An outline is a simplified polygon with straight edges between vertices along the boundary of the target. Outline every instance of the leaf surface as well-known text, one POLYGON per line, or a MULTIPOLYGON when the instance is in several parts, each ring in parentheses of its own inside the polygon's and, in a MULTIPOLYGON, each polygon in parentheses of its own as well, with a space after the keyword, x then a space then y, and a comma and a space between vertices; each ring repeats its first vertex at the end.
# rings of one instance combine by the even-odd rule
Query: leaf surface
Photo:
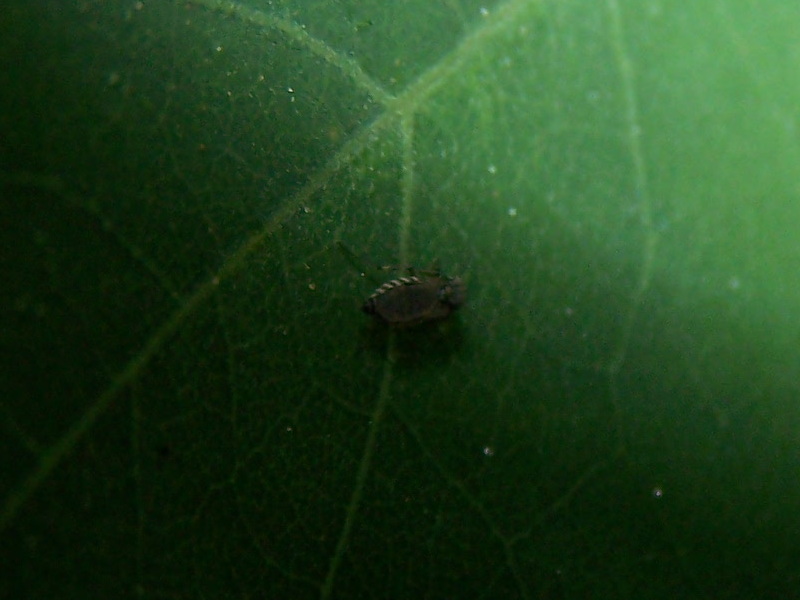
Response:
POLYGON ((798 85, 796 39, 800 10, 782 2, 505 1, 309 2, 195 0, 191 2, 82 2, 55 10, 47 3, 13 2, 0 29, 0 189, 2 193, 2 484, 2 595, 10 597, 543 598, 790 597, 797 588, 798 339, 798 85), (358 311, 382 265, 435 266, 468 282, 469 301, 452 319, 411 331, 388 331, 358 311), (336 248, 339 241, 364 260, 363 274, 336 248))

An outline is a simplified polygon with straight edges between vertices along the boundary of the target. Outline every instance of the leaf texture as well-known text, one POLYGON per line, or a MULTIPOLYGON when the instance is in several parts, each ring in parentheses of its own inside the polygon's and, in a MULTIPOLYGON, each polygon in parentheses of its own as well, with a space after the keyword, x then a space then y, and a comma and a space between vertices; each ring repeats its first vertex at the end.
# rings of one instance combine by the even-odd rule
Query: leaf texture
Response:
POLYGON ((537 0, 408 2, 222 0, 115 2, 12 2, 0 27, 0 189, 2 193, 2 461, 0 524, 3 597, 526 598, 701 598, 794 597, 798 582, 798 339, 798 108, 797 8, 785 3, 537 0), (388 331, 358 311, 382 265, 436 265, 468 282, 468 305, 443 323, 408 331, 388 331), (337 250, 339 242, 364 259, 359 271, 337 250))

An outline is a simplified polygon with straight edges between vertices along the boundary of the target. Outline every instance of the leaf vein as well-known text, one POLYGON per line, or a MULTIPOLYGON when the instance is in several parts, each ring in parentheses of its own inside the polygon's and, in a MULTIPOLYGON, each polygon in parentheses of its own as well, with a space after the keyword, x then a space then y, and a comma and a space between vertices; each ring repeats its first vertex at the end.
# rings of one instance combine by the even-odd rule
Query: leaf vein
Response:
POLYGON ((309 52, 336 67, 347 76, 374 99, 385 106, 393 97, 378 82, 367 74, 356 61, 348 57, 344 56, 322 41, 310 35, 304 27, 294 22, 263 11, 246 6, 238 2, 227 0, 196 0, 197 4, 201 5, 212 11, 228 14, 247 22, 269 29, 277 30, 288 36, 293 42, 306 48, 309 52))
MULTIPOLYGON (((7 495, 0 512, 0 532, 8 526, 23 505, 93 426, 115 398, 144 371, 150 361, 193 313, 216 293, 220 282, 236 273, 255 250, 320 189, 346 164, 400 118, 413 116, 421 103, 450 79, 457 76, 463 64, 478 53, 493 36, 517 24, 525 10, 534 5, 539 6, 539 0, 511 0, 500 6, 456 47, 395 98, 388 96, 379 85, 372 83, 355 62, 343 57, 322 42, 313 38, 300 26, 234 2, 218 0, 197 0, 200 4, 211 10, 233 14, 242 19, 267 27, 272 27, 296 36, 309 50, 336 65, 384 103, 386 110, 354 133, 320 170, 314 173, 298 192, 276 211, 262 228, 254 233, 225 261, 214 275, 198 286, 152 335, 143 347, 59 439, 43 452, 37 465, 29 475, 7 495)), ((407 139, 403 157, 413 156, 412 140, 407 139)), ((406 185, 413 181, 413 174, 409 174, 406 185)), ((406 121, 407 131, 411 133, 410 121, 406 121)))

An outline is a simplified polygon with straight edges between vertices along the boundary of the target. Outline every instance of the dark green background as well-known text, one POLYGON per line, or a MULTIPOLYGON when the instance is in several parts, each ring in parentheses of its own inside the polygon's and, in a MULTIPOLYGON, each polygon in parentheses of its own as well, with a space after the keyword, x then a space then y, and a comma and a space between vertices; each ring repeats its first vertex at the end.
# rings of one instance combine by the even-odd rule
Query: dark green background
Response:
POLYGON ((8 598, 794 598, 800 594, 799 210, 800 4, 778 0, 381 1, 11 1, 0 18, 0 445, 0 596, 8 598), (469 283, 470 302, 454 319, 422 331, 387 333, 357 310, 372 286, 335 248, 339 239, 370 264, 440 264, 469 283))

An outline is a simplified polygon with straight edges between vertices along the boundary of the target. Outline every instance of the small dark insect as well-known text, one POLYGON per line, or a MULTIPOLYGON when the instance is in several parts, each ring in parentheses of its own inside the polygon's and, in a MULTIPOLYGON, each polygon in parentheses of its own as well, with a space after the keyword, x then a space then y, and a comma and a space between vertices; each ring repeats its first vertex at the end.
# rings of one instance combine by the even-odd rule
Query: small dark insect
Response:
POLYGON ((392 280, 379 287, 362 305, 362 310, 366 313, 374 315, 388 324, 397 327, 410 327, 427 322, 446 318, 464 303, 466 298, 466 287, 460 278, 443 276, 436 271, 428 276, 420 277, 413 275, 392 280))
MULTIPOLYGON (((461 278, 444 276, 438 269, 427 271, 417 271, 413 268, 407 268, 409 276, 396 278, 381 285, 362 305, 362 311, 372 315, 391 326, 398 328, 408 328, 428 322, 445 319, 466 301, 466 286, 461 278)), ((357 257, 339 241, 338 246, 350 263, 357 267, 357 257)))

